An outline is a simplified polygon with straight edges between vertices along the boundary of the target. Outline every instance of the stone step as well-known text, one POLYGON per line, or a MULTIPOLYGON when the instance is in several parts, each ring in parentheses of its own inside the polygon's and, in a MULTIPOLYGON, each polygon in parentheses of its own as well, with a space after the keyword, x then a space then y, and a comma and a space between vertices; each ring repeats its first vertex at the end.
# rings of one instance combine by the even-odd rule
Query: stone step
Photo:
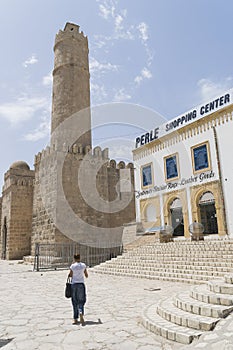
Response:
POLYGON ((218 275, 223 278, 224 274, 225 273, 218 273, 214 274, 213 272, 202 271, 200 272, 195 270, 189 271, 171 270, 161 269, 157 269, 157 270, 146 268, 142 269, 129 268, 131 267, 125 266, 120 268, 116 266, 111 268, 109 267, 96 267, 95 269, 97 272, 102 271, 103 273, 110 274, 125 274, 130 275, 128 274, 135 275, 144 275, 153 277, 158 276, 178 277, 181 278, 194 279, 207 281, 212 279, 218 275))
POLYGON ((233 295, 227 294, 225 294, 215 293, 209 290, 206 285, 199 285, 201 286, 196 286, 191 290, 190 294, 193 298, 203 302, 220 305, 231 306, 233 305, 233 295))
POLYGON ((206 284, 207 280, 206 279, 200 280, 201 279, 196 280, 194 277, 190 278, 172 277, 166 276, 168 275, 162 276, 154 276, 142 274, 125 273, 127 272, 122 273, 110 271, 107 271, 107 272, 102 269, 97 270, 96 268, 92 268, 94 273, 107 274, 119 276, 124 276, 136 278, 144 278, 154 280, 161 280, 175 282, 179 282, 189 284, 198 284, 198 285, 202 284, 206 284))
POLYGON ((157 310, 158 315, 170 322, 183 326, 193 328, 198 330, 207 331, 213 330, 216 324, 220 319, 221 318, 216 318, 198 315, 184 311, 178 308, 173 304, 173 300, 171 298, 167 298, 167 299, 162 300, 158 303, 157 310))
POLYGON ((233 298, 233 284, 224 283, 224 279, 223 281, 219 281, 215 280, 217 281, 209 281, 208 284, 209 290, 216 293, 225 294, 231 294, 233 298))
POLYGON ((128 251, 129 254, 133 252, 138 251, 152 252, 156 251, 159 253, 169 252, 173 252, 174 250, 182 252, 184 251, 203 252, 213 251, 218 252, 228 252, 232 253, 233 251, 233 243, 232 241, 231 245, 221 245, 223 246, 218 245, 212 246, 206 243, 201 246, 202 245, 183 245, 179 243, 180 244, 177 243, 173 245, 169 244, 165 244, 159 245, 156 243, 149 245, 142 245, 134 249, 128 251))
POLYGON ((186 291, 178 294, 173 298, 174 305, 184 311, 204 316, 212 317, 217 318, 225 318, 229 313, 233 311, 233 305, 231 306, 215 305, 194 299, 190 294, 190 291, 186 291))
POLYGON ((222 247, 223 250, 225 246, 226 248, 232 247, 233 243, 233 239, 229 240, 206 240, 206 239, 203 241, 188 241, 182 240, 164 243, 156 242, 151 242, 147 244, 144 245, 144 247, 152 247, 156 246, 160 249, 171 249, 174 247, 179 247, 180 249, 183 247, 193 247, 194 249, 198 247, 200 249, 205 249, 205 247, 222 247))
MULTIPOLYGON (((135 256, 130 257, 124 256, 118 256, 118 258, 114 258, 117 260, 112 259, 102 263, 100 264, 106 264, 104 263, 112 264, 116 262, 116 261, 120 263, 130 263, 132 264, 140 262, 140 264, 146 263, 147 264, 153 264, 151 265, 158 264, 164 264, 164 263, 168 265, 175 264, 183 264, 184 266, 184 262, 181 258, 177 258, 173 257, 172 259, 166 259, 162 258, 158 259, 154 256, 148 257, 150 256, 137 255, 135 256)), ((225 267, 225 263, 227 267, 233 266, 233 263, 227 261, 227 265, 226 262, 224 261, 220 261, 220 265, 217 266, 219 266, 223 265, 223 267, 225 267)), ((192 259, 190 264, 194 263, 195 262, 200 264, 198 265, 202 265, 200 259, 192 259)), ((211 264, 211 267, 213 262, 208 259, 206 262, 207 264, 211 264)), ((216 260, 215 258, 215 262, 216 264, 216 260)), ((202 260, 205 261, 205 260, 206 259, 202 260)))
POLYGON ((219 271, 224 271, 224 269, 228 269, 230 271, 226 271, 224 272, 229 272, 229 274, 231 274, 233 269, 233 264, 225 261, 225 262, 221 261, 220 260, 218 264, 216 264, 216 259, 212 259, 215 261, 209 261, 211 260, 206 261, 202 259, 193 259, 195 260, 189 259, 185 260, 184 258, 179 260, 175 259, 167 260, 155 260, 157 259, 151 260, 142 259, 138 258, 139 259, 133 258, 135 259, 120 259, 113 262, 108 261, 104 263, 101 264, 104 265, 112 265, 118 263, 124 265, 130 265, 134 266, 137 265, 144 266, 142 265, 151 266, 167 266, 167 267, 176 265, 177 266, 191 266, 196 268, 203 269, 206 267, 204 266, 215 269, 218 268, 219 271), (187 260, 187 264, 183 264, 186 262, 187 260))
POLYGON ((204 250, 198 249, 177 249, 177 247, 172 248, 174 249, 159 250, 155 248, 151 249, 146 249, 142 247, 140 248, 142 249, 137 248, 137 250, 132 250, 127 252, 126 254, 131 255, 132 255, 136 252, 141 252, 144 254, 156 254, 161 255, 168 254, 174 254, 174 252, 177 254, 185 254, 183 253, 190 254, 210 254, 210 253, 222 256, 223 255, 228 255, 232 256, 233 254, 233 250, 225 250, 227 249, 222 250, 218 248, 214 249, 208 249, 204 250))
POLYGON ((180 250, 186 250, 184 249, 195 250, 201 250, 205 251, 209 249, 211 250, 215 250, 224 251, 224 250, 233 251, 233 242, 232 240, 229 244, 221 242, 217 243, 217 242, 213 243, 207 241, 203 242, 197 242, 199 243, 193 242, 173 242, 163 243, 159 244, 158 242, 152 242, 149 244, 142 244, 141 246, 135 247, 134 251, 135 250, 139 250, 142 246, 144 250, 151 250, 156 249, 159 251, 170 251, 176 248, 180 250))
POLYGON ((166 320, 162 318, 156 313, 157 305, 153 304, 146 308, 143 313, 141 322, 144 327, 152 332, 161 336, 167 339, 175 341, 184 344, 189 344, 195 339, 199 338, 204 332, 199 330, 191 329, 187 327, 177 325, 166 320))
POLYGON ((107 273, 113 270, 117 272, 140 273, 144 274, 143 273, 151 275, 155 275, 163 273, 174 274, 187 275, 191 275, 191 277, 194 273, 196 276, 208 276, 208 278, 219 277, 224 277, 225 273, 226 272, 220 272, 212 270, 212 271, 193 269, 195 270, 186 270, 167 268, 162 268, 164 267, 157 268, 145 266, 140 266, 139 264, 138 268, 135 268, 135 266, 123 265, 124 264, 120 265, 116 264, 114 265, 108 265, 99 267, 98 269, 104 269, 107 273))
MULTIPOLYGON (((178 258, 166 259, 156 259, 156 258, 152 256, 153 257, 135 256, 130 258, 126 257, 119 256, 116 260, 112 259, 100 264, 104 264, 115 263, 116 261, 120 263, 136 263, 140 262, 140 264, 146 263, 147 264, 165 264, 169 265, 174 264, 184 264, 184 259, 182 258, 176 259, 178 258)), ((232 269, 233 267, 233 260, 229 261, 223 260, 218 260, 216 263, 216 258, 202 259, 204 258, 198 258, 192 259, 191 256, 189 260, 186 260, 190 263, 189 264, 197 266, 205 264, 208 266, 214 266, 227 267, 232 269)))
POLYGON ((138 257, 138 260, 142 260, 149 261, 147 260, 162 261, 180 261, 183 259, 185 259, 189 261, 195 261, 212 262, 216 262, 218 261, 222 263, 226 262, 228 263, 232 263, 233 259, 233 255, 231 256, 220 256, 212 254, 209 255, 211 256, 207 256, 207 254, 200 255, 196 254, 197 255, 185 254, 176 255, 178 254, 165 255, 151 254, 150 255, 145 253, 145 255, 141 254, 134 255, 128 256, 127 254, 127 259, 130 260, 134 259, 138 257))
POLYGON ((159 254, 156 252, 152 253, 144 252, 141 251, 136 253, 127 254, 127 258, 131 258, 135 256, 140 256, 145 258, 146 260, 150 258, 153 259, 153 258, 159 260, 176 259, 180 260, 181 258, 186 257, 186 258, 190 257, 191 259, 200 258, 206 261, 210 260, 211 261, 216 261, 216 259, 218 259, 223 262, 225 258, 228 261, 232 261, 233 255, 233 254, 221 254, 210 252, 197 253, 193 254, 189 252, 177 253, 174 249, 174 252, 168 253, 163 253, 159 254))
POLYGON ((183 260, 178 263, 174 264, 175 263, 165 263, 161 264, 160 262, 152 261, 153 260, 146 262, 147 261, 142 262, 139 260, 133 260, 127 259, 129 260, 122 260, 122 259, 118 261, 108 261, 105 263, 101 264, 101 266, 109 267, 113 267, 117 266, 119 267, 127 265, 127 267, 136 267, 154 269, 162 268, 167 269, 172 269, 193 270, 201 270, 218 272, 229 273, 233 272, 233 266, 232 268, 221 266, 202 265, 184 264, 183 260))
POLYGON ((162 244, 160 245, 156 243, 153 243, 149 245, 143 245, 136 248, 134 249, 138 251, 141 247, 145 250, 149 251, 150 250, 167 251, 173 251, 175 247, 179 251, 185 250, 196 251, 206 251, 210 250, 217 251, 233 251, 233 243, 232 241, 230 245, 225 244, 219 245, 221 244, 211 244, 207 242, 205 242, 197 244, 183 244, 180 242, 175 242, 177 243, 162 244))
MULTIPOLYGON (((128 263, 135 264, 140 264, 140 265, 144 264, 148 264, 152 266, 154 266, 154 264, 159 264, 165 266, 174 265, 174 264, 178 265, 189 266, 199 266, 203 267, 203 262, 198 259, 192 260, 191 259, 187 262, 192 265, 183 265, 184 263, 183 259, 177 260, 168 261, 166 260, 160 260, 158 261, 154 259, 146 259, 139 256, 138 257, 128 258, 123 257, 122 259, 119 255, 119 257, 117 260, 112 261, 113 259, 106 262, 107 265, 108 264, 115 264, 115 261, 119 262, 119 264, 130 264, 128 263)), ((226 268, 232 270, 233 270, 233 262, 219 261, 217 263, 215 258, 214 261, 205 261, 205 265, 213 268, 217 268, 221 269, 222 268, 226 268)))
MULTIPOLYGON (((190 248, 195 249, 206 249, 206 247, 210 247, 213 249, 226 247, 227 249, 231 249, 231 248, 233 244, 233 239, 231 242, 227 243, 228 242, 218 241, 201 241, 197 242, 191 241, 179 241, 173 242, 161 243, 153 241, 149 243, 145 242, 146 243, 142 246, 146 249, 147 248, 152 248, 156 247, 161 250, 172 249, 175 247, 177 247, 180 249, 190 248)), ((140 248, 140 246, 136 248, 136 249, 140 248)))
POLYGON ((172 252, 175 250, 180 252, 187 251, 191 251, 195 252, 199 251, 205 252, 212 251, 224 253, 224 252, 228 252, 232 253, 233 251, 233 243, 230 244, 232 245, 221 245, 223 246, 215 245, 215 246, 205 243, 201 246, 200 244, 195 246, 196 245, 183 245, 179 243, 180 244, 177 243, 173 245, 169 244, 165 244, 159 245, 156 242, 155 244, 147 245, 143 245, 136 248, 128 251, 129 254, 133 252, 133 251, 137 251, 142 250, 148 252, 156 251, 161 253, 168 252, 172 252))

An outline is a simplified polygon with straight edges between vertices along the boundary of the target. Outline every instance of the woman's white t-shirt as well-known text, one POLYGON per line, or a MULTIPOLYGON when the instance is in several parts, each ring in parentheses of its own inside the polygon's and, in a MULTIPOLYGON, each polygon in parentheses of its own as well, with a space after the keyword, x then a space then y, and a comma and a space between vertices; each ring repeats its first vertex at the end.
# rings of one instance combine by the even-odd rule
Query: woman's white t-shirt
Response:
POLYGON ((86 265, 84 263, 80 262, 74 262, 70 267, 70 268, 73 272, 72 280, 72 284, 77 283, 84 283, 84 270, 86 269, 86 265))

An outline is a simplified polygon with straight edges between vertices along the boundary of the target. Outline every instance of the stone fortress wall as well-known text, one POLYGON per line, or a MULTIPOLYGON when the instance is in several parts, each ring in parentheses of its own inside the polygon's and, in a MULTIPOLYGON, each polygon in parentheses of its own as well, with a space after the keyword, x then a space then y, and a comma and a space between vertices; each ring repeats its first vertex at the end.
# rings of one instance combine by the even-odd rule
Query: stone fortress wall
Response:
POLYGON ((12 259, 18 259, 30 253, 31 245, 31 234, 32 214, 33 192, 34 173, 25 162, 20 161, 12 164, 9 170, 5 173, 3 190, 2 195, 1 226, 1 243, 0 248, 1 258, 12 259))
POLYGON ((108 149, 103 150, 99 147, 90 150, 89 147, 83 148, 74 144, 69 152, 63 151, 58 152, 50 148, 48 148, 35 156, 35 176, 32 229, 32 255, 34 252, 35 243, 41 242, 46 243, 67 243, 73 240, 62 234, 62 233, 56 226, 63 227, 63 223, 70 226, 71 233, 74 241, 85 244, 101 244, 101 239, 109 243, 120 245, 122 237, 122 226, 126 223, 135 219, 135 206, 133 189, 134 177, 134 168, 132 163, 118 162, 109 159, 108 154, 108 149), (85 181, 86 189, 90 195, 89 198, 92 202, 91 193, 93 190, 92 186, 93 174, 95 175, 95 185, 100 197, 107 203, 110 203, 120 197, 121 202, 125 201, 128 205, 120 211, 112 213, 102 213, 100 203, 98 211, 87 203, 83 198, 78 185, 78 174, 80 166, 84 162, 89 164, 83 167, 89 169, 85 176, 85 181), (72 227, 72 222, 69 221, 67 217, 63 217, 63 211, 58 208, 57 204, 59 200, 60 193, 57 166, 60 158, 65 158, 64 165, 62 171, 62 186, 67 201, 64 205, 68 205, 72 210, 74 214, 88 225, 84 227, 72 227), (130 192, 121 192, 119 185, 121 180, 121 171, 126 169, 128 170, 132 188, 130 192), (102 228, 106 229, 106 235, 100 234, 99 242, 96 242, 96 238, 91 238, 89 234, 89 225, 95 228, 95 232, 102 228), (47 178, 44 182, 42 190, 46 197, 42 199, 40 176, 47 178), (109 234, 112 228, 119 228, 118 234, 111 237, 109 234), (100 168, 96 175, 96 167, 100 168), (56 225, 53 219, 57 221, 56 225))

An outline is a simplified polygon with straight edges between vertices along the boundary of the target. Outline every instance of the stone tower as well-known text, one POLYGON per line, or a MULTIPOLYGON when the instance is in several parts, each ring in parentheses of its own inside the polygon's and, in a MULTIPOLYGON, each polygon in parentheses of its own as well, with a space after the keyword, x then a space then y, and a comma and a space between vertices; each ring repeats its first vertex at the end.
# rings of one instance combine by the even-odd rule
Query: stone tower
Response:
POLYGON ((25 255, 30 254, 31 248, 31 236, 32 214, 33 192, 34 171, 29 168, 28 164, 23 161, 17 161, 11 165, 9 170, 5 173, 2 197, 2 210, 1 245, 1 258, 6 259, 20 259, 25 255))
POLYGON ((32 253, 36 243, 65 243, 73 240, 89 245, 94 245, 97 238, 120 246, 122 233, 121 225, 135 219, 135 211, 133 187, 134 181, 134 170, 132 164, 125 165, 123 161, 117 164, 114 160, 110 161, 108 157, 108 150, 96 147, 92 150, 91 143, 90 86, 89 82, 88 43, 87 39, 75 24, 67 23, 63 31, 60 30, 56 36, 54 50, 53 94, 51 142, 49 147, 38 154, 35 158, 35 179, 32 232, 32 253), (119 184, 123 174, 128 173, 129 180, 132 185, 130 192, 121 192, 119 184), (120 207, 118 212, 111 212, 110 206, 116 199, 120 207), (80 130, 89 130, 77 138, 73 137, 80 130), (79 180, 82 172, 84 181, 79 187, 79 180), (89 204, 83 196, 83 191, 89 196, 89 204), (66 233, 69 226, 69 233, 74 231, 74 236, 66 233), (74 120, 70 127, 69 120, 74 120), (122 205, 127 202, 126 208, 122 205))
POLYGON ((85 127, 87 131, 78 141, 83 147, 90 146, 91 148, 91 126, 90 103, 90 78, 88 53, 89 55, 88 42, 87 38, 83 33, 79 31, 79 26, 71 23, 67 23, 63 31, 59 31, 55 38, 54 53, 53 87, 52 113, 51 130, 52 134, 59 125, 75 113, 86 110, 84 119, 81 123, 85 123, 85 127))

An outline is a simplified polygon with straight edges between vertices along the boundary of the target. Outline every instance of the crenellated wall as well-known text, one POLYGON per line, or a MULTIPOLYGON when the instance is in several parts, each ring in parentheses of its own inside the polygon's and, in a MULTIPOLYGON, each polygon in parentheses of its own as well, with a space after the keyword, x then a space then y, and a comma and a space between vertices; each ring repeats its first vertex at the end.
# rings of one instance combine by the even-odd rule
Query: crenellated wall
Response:
POLYGON ((11 259, 22 259, 24 255, 29 255, 31 250, 32 217, 33 192, 34 176, 34 171, 30 169, 26 163, 22 162, 15 162, 5 174, 2 196, 1 237, 0 254, 2 258, 11 259))
MULTIPOLYGON (((65 235, 56 228, 56 224, 60 221, 59 228, 62 224, 61 219, 62 213, 58 214, 60 205, 64 199, 61 195, 62 192, 66 200, 65 206, 69 206, 74 214, 76 216, 89 225, 95 228, 106 228, 106 235, 104 239, 111 241, 110 232, 111 228, 119 228, 119 234, 117 238, 117 243, 121 245, 122 225, 135 219, 135 210, 133 186, 134 182, 134 168, 132 163, 126 164, 123 162, 116 163, 116 160, 109 160, 108 155, 108 149, 103 149, 96 147, 92 150, 79 144, 75 144, 67 151, 63 150, 58 151, 48 147, 44 150, 35 156, 35 177, 32 232, 32 253, 34 253, 35 243, 64 242, 69 242, 70 238, 65 235), (110 208, 111 204, 114 200, 125 201, 129 203, 126 207, 112 213, 110 208), (130 188, 124 189, 121 184, 122 176, 122 172, 127 175, 130 182, 130 188), (102 210, 101 206, 102 200, 107 207, 107 211, 102 210), (85 192, 88 196, 88 201, 85 197, 85 192)), ((79 240, 87 240, 88 233, 81 226, 77 226, 76 229, 79 240)), ((70 224, 64 216, 64 222, 70 224)))

